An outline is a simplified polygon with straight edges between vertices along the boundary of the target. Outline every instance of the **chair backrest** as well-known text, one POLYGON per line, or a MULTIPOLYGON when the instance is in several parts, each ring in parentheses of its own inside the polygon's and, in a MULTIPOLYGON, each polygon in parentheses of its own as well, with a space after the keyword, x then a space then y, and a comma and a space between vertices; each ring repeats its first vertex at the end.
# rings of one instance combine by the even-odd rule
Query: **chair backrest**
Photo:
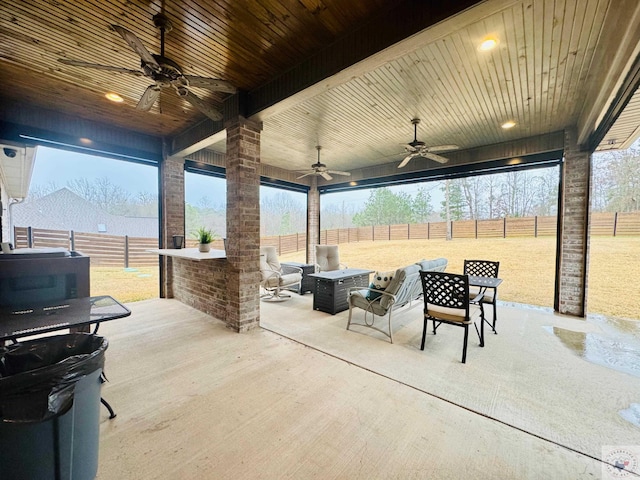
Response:
POLYGON ((315 261, 321 271, 325 271, 340 270, 340 262, 338 250, 338 245, 315 245, 315 261))
POLYGON ((272 246, 264 246, 260 248, 260 268, 263 280, 269 277, 273 273, 269 271, 281 272, 281 266, 278 257, 276 247, 272 246))
POLYGON ((411 296, 412 286, 420 281, 418 279, 419 267, 416 263, 402 268, 397 269, 392 280, 384 291, 396 296, 395 301, 392 305, 393 299, 384 295, 380 302, 382 308, 387 309, 392 306, 395 308, 404 305, 412 300, 411 296))
POLYGON ((469 317, 469 284, 468 275, 463 275, 444 272, 420 271, 420 276, 423 290, 423 294, 425 305, 425 313, 429 314, 429 309, 433 309, 440 313, 445 313, 460 316, 469 317))
POLYGON ((463 272, 467 275, 489 277, 498 278, 499 262, 495 261, 481 260, 468 260, 464 259, 464 268, 463 272))

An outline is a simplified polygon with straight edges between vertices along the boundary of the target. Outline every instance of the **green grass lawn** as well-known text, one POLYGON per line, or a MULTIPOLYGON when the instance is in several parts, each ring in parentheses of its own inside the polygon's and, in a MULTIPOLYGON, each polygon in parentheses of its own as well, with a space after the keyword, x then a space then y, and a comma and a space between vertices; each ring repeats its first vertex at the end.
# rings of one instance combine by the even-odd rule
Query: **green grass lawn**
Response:
MULTIPOLYGON (((339 245, 341 261, 351 267, 379 270, 393 270, 418 260, 445 257, 449 262, 447 270, 453 272, 462 272, 464 259, 484 259, 500 261, 500 276, 504 281, 499 290, 499 300, 548 307, 553 307, 555 259, 555 237, 541 237, 537 238, 478 239, 432 240, 417 240, 362 242, 339 245)), ((635 274, 640 264, 640 237, 592 237, 589 255, 588 311, 616 317, 640 319, 640 312, 637 306, 637 300, 640 296, 640 282, 635 281, 635 274)), ((91 267, 91 295, 107 294, 125 303, 158 297, 159 287, 158 267, 141 267, 128 270, 111 267, 91 267)), ((281 261, 306 261, 303 251, 280 256, 281 261)))

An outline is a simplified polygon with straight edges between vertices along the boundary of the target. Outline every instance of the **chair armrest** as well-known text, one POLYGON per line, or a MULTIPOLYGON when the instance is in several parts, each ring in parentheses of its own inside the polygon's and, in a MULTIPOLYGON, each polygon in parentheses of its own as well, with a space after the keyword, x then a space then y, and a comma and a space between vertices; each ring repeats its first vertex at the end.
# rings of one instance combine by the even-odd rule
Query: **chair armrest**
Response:
POLYGON ((391 306, 395 303, 396 299, 396 295, 390 293, 385 291, 367 287, 350 287, 348 291, 348 296, 351 296, 353 294, 357 294, 364 297, 369 303, 373 303, 379 301, 386 296, 387 297, 391 297, 391 306), (370 300, 366 299, 366 293, 364 296, 361 292, 365 290, 368 292, 376 292, 381 295, 375 298, 376 299, 370 300))
POLYGON ((268 274, 267 278, 277 277, 278 278, 282 276, 282 273, 278 271, 270 269, 262 269, 261 271, 264 273, 268 274))
POLYGON ((291 265, 283 264, 282 263, 281 268, 283 274, 298 273, 302 275, 304 273, 303 272, 302 268, 291 265))

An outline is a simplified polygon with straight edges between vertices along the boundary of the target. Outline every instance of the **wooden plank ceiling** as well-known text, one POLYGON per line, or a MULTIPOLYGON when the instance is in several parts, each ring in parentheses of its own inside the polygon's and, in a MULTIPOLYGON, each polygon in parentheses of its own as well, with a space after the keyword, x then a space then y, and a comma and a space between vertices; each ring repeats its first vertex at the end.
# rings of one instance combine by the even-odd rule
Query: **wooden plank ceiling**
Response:
MULTIPOLYGON (((446 2, 450 17, 442 20, 436 14, 421 32, 407 31, 407 38, 324 79, 319 78, 306 89, 252 114, 263 123, 261 156, 263 164, 290 170, 304 169, 316 160, 315 144, 323 145, 322 159, 331 169, 350 170, 398 162, 405 154, 402 145, 414 139, 411 118, 421 118, 417 137, 428 145, 455 144, 463 150, 552 133, 576 124, 588 134, 596 127, 590 117, 601 115, 637 51, 640 11, 637 0, 491 0, 476 2, 446 2), (477 46, 489 35, 499 42, 495 49, 482 53, 477 46), (517 125, 507 131, 500 126, 509 119, 517 125)), ((120 25, 135 34, 151 53, 160 53, 160 35, 151 18, 164 12, 174 27, 166 36, 165 55, 180 64, 185 74, 223 79, 245 92, 254 92, 288 72, 313 78, 313 72, 299 67, 310 58, 353 36, 346 46, 355 50, 361 47, 356 33, 374 19, 387 18, 389 27, 411 23, 406 13, 414 9, 424 15, 424 4, 379 0, 269 0, 251 1, 177 0, 84 0, 78 1, 6 0, 0 3, 0 121, 11 122, 21 108, 43 109, 144 134, 171 138, 206 120, 204 115, 170 89, 163 90, 159 100, 148 113, 134 108, 150 82, 150 78, 61 64, 60 58, 139 70, 141 60, 110 25, 120 25), (106 91, 118 92, 126 101, 118 106, 103 98, 106 91)), ((220 107, 229 94, 194 87, 192 91, 209 104, 220 107)), ((637 112, 627 120, 627 135, 638 135, 637 128, 640 116, 637 112)), ((214 151, 224 151, 224 141, 207 146, 214 151)))

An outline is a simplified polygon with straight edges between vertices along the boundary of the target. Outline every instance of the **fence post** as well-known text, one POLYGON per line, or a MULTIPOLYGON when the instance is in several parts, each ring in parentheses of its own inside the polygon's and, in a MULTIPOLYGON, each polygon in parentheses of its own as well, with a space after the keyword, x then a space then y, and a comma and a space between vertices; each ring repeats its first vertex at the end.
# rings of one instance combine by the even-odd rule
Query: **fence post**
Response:
POLYGON ((613 235, 615 237, 617 232, 618 214, 618 212, 615 212, 614 217, 613 235))
POLYGON ((129 240, 127 235, 125 235, 125 253, 124 257, 125 263, 124 267, 127 268, 129 267, 129 240))
POLYGON ((430 222, 427 222, 427 240, 431 239, 430 238, 430 222))
POLYGON ((505 217, 503 217, 503 238, 506 238, 507 228, 507 218, 505 217))
POLYGON ((388 241, 392 240, 391 239, 390 230, 391 225, 388 225, 388 241))
POLYGON ((538 234, 538 218, 537 214, 534 218, 534 237, 537 238, 538 234))
POLYGON ((478 239, 478 221, 479 220, 475 219, 475 239, 478 239))
POLYGON ((75 234, 73 230, 71 230, 70 233, 70 249, 71 251, 75 251, 75 234))
POLYGON ((33 248, 33 231, 31 226, 30 226, 28 227, 27 228, 27 244, 28 248, 33 248))

